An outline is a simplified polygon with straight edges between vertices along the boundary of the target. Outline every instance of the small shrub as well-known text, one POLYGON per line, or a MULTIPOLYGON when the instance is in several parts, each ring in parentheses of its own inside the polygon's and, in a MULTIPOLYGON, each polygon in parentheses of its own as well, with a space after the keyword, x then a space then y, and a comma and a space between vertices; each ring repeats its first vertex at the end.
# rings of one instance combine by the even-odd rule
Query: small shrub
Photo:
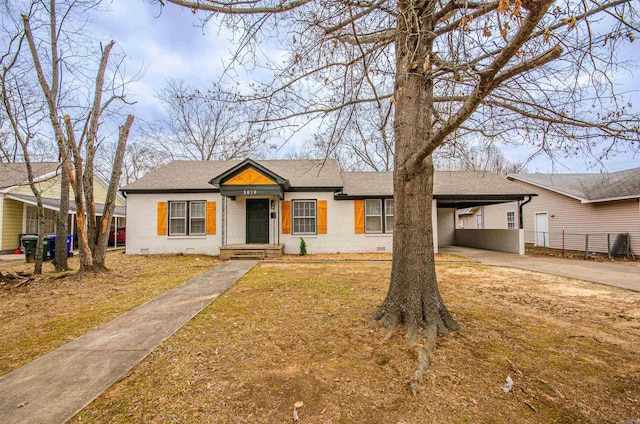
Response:
POLYGON ((303 238, 300 238, 300 256, 303 256, 307 254, 306 243, 303 238))

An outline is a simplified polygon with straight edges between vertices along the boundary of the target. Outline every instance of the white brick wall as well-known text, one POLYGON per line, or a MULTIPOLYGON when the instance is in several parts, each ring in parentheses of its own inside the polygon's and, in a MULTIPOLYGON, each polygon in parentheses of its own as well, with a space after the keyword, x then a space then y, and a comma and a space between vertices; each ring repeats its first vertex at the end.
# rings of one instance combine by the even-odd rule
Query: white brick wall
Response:
MULTIPOLYGON (((218 255, 223 232, 226 232, 226 244, 244 244, 246 240, 246 198, 238 197, 234 200, 226 199, 217 193, 176 194, 172 193, 158 194, 140 194, 130 193, 127 198, 127 241, 126 250, 127 254, 192 253, 218 255), (216 234, 205 236, 179 236, 157 235, 157 203, 177 200, 192 201, 197 200, 216 201, 216 234), (226 223, 221 215, 226 207, 226 223)), ((367 252, 385 251, 390 253, 393 248, 393 234, 355 234, 354 204, 352 200, 335 201, 332 192, 287 192, 284 200, 302 199, 307 200, 327 200, 327 233, 312 235, 281 234, 281 202, 277 197, 273 197, 275 209, 269 211, 276 212, 276 219, 270 218, 270 244, 285 244, 285 253, 299 254, 300 238, 304 238, 308 253, 367 252)), ((438 231, 434 229, 434 239, 438 239, 438 231)), ((433 217, 436 221, 435 208, 433 217)))
POLYGON ((221 242, 221 196, 217 193, 194 193, 174 194, 170 193, 152 194, 141 194, 129 193, 127 197, 127 221, 126 254, 141 254, 148 253, 152 254, 169 253, 190 253, 214 255, 218 255, 221 242), (176 200, 192 201, 199 200, 216 201, 216 234, 203 236, 179 236, 157 235, 157 202, 178 201, 176 200))
POLYGON ((327 233, 314 235, 297 235, 289 234, 281 235, 281 243, 285 243, 285 253, 299 254, 300 238, 304 238, 308 253, 366 252, 384 251, 392 252, 393 240, 392 234, 355 234, 354 202, 350 200, 335 201, 332 193, 316 192, 292 192, 285 194, 285 200, 303 199, 308 200, 327 200, 327 233))

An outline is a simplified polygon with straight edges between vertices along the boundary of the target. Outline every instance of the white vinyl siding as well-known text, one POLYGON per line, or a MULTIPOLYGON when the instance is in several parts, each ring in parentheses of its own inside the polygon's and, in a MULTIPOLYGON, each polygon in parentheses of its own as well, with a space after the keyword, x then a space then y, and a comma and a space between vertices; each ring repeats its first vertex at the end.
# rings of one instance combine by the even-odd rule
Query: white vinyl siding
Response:
POLYGON ((511 211, 507 212, 507 229, 514 229, 516 228, 515 221, 515 212, 511 211))
POLYGON ((316 234, 316 200, 292 200, 293 220, 293 226, 292 230, 294 235, 307 235, 316 234))

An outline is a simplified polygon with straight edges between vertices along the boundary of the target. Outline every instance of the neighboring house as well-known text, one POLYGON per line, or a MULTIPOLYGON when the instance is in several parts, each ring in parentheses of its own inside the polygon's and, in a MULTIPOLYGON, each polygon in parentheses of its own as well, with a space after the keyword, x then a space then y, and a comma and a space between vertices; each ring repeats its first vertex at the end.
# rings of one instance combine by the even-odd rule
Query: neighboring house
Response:
MULTIPOLYGON (((616 172, 591 174, 511 174, 507 178, 524 189, 537 192, 538 196, 524 206, 524 219, 525 241, 534 245, 562 249, 584 251, 586 246, 589 251, 604 252, 615 248, 620 255, 627 244, 623 242, 629 234, 630 245, 636 256, 640 251, 640 168, 616 172)), ((506 228, 510 224, 511 214, 518 206, 514 203, 484 207, 487 228, 506 228)))
MULTIPOLYGON (((304 239, 309 253, 391 251, 394 225, 393 174, 389 172, 341 172, 334 160, 247 160, 241 161, 175 161, 149 173, 121 190, 127 196, 127 253, 135 254, 158 253, 199 253, 226 256, 228 250, 271 245, 276 252, 299 253, 300 238, 304 239)), ((458 233, 455 228, 455 208, 525 200, 531 194, 497 175, 477 172, 436 172, 433 207, 434 246, 455 244, 458 233)), ((514 231, 488 237, 497 241, 509 239, 503 248, 518 252, 524 248, 520 232, 514 231)))
MULTIPOLYGON (((20 235, 25 234, 38 234, 38 225, 36 199, 29 185, 26 167, 23 163, 0 163, 0 252, 10 252, 20 247, 20 235)), ((45 234, 56 234, 56 214, 59 209, 60 189, 60 170, 61 164, 56 162, 32 163, 36 182, 42 193, 43 204, 45 211, 45 234)), ((125 228, 125 202, 123 196, 117 195, 116 205, 112 227, 125 228)), ((106 198, 108 184, 96 177, 94 181, 94 197, 98 202, 106 198)), ((76 234, 75 219, 75 204, 73 200, 73 192, 70 196, 69 218, 70 234, 76 234)), ((99 215, 102 211, 104 204, 96 202, 96 208, 99 215)))

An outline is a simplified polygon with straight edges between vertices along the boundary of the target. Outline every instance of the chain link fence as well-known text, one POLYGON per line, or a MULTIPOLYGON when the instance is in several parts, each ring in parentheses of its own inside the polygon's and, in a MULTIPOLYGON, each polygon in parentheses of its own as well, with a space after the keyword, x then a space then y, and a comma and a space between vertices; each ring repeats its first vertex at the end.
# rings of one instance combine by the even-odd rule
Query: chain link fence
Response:
POLYGON ((604 256, 609 258, 622 257, 626 257, 635 260, 640 250, 640 232, 616 233, 571 233, 563 231, 553 232, 543 232, 525 231, 525 242, 536 250, 545 253, 563 253, 582 254, 585 260, 598 256, 604 256))

